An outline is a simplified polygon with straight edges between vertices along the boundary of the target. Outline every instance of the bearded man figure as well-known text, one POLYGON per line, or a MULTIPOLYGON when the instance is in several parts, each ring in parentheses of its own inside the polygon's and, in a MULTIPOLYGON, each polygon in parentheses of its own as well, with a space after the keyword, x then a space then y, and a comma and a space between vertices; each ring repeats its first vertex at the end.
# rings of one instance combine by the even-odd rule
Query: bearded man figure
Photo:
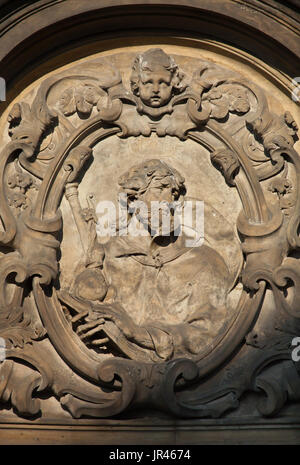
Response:
MULTIPOLYGON (((159 159, 151 159, 133 167, 119 178, 120 192, 126 195, 128 210, 128 221, 126 225, 126 234, 121 230, 104 245, 100 263, 92 265, 100 267, 107 288, 101 298, 90 299, 92 303, 84 324, 79 330, 85 339, 101 332, 105 337, 105 341, 117 346, 119 353, 131 358, 139 358, 143 360, 156 361, 186 356, 193 357, 211 343, 223 326, 227 316, 226 297, 236 278, 237 270, 230 267, 223 256, 204 241, 195 241, 191 248, 190 242, 181 225, 176 220, 176 205, 182 206, 186 197, 185 181, 178 171, 159 159), (156 218, 154 229, 151 214, 153 202, 162 206, 162 214, 156 218), (163 219, 167 209, 170 220, 170 229, 164 232, 163 219)), ((96 240, 91 252, 99 253, 99 245, 96 240)), ((95 296, 100 295, 95 288, 95 296)), ((240 252, 237 244, 236 253, 240 252)))

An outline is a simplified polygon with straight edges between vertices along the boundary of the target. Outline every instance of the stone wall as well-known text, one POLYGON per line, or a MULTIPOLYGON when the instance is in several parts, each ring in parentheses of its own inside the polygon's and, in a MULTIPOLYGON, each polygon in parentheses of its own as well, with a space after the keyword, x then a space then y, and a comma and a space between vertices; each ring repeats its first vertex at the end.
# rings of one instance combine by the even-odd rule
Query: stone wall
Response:
POLYGON ((295 4, 272 1, 187 1, 117 1, 112 9, 110 2, 42 1, 24 2, 20 10, 4 3, 0 22, 2 74, 6 84, 6 101, 0 102, 1 172, 0 195, 0 375, 0 443, 115 444, 298 443, 300 386, 298 353, 300 293, 299 242, 300 174, 298 127, 300 123, 297 83, 299 56, 299 10, 295 4), (159 203, 162 212, 155 217, 153 207, 159 203))

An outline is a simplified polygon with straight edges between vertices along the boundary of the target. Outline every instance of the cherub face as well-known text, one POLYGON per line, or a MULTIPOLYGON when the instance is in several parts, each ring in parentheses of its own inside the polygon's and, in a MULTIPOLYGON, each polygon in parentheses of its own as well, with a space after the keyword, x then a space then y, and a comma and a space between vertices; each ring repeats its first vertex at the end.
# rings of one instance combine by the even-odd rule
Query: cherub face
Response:
POLYGON ((158 66, 159 67, 155 67, 153 71, 142 71, 140 76, 139 87, 139 95, 143 103, 148 106, 156 108, 166 105, 172 97, 172 93, 173 87, 171 84, 172 78, 172 73, 162 67, 158 66))

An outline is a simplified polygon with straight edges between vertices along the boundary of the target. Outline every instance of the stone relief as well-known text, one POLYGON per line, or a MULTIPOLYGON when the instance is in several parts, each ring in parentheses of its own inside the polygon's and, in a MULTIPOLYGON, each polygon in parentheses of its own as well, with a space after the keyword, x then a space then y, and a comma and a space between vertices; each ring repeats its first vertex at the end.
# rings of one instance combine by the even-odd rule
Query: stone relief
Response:
MULTIPOLYGON (((119 182, 121 189, 131 201, 140 200, 149 206, 144 218, 140 212, 140 222, 148 234, 140 237, 128 235, 114 236, 102 247, 98 242, 96 232, 82 236, 84 241, 86 237, 91 237, 85 261, 86 267, 76 278, 72 291, 63 290, 58 294, 61 301, 77 312, 75 319, 82 340, 103 332, 103 338, 90 341, 92 345, 105 345, 110 338, 122 353, 133 359, 160 361, 196 354, 216 336, 220 329, 220 323, 224 323, 226 311, 226 295, 235 282, 241 267, 242 256, 239 245, 232 232, 226 230, 228 242, 235 243, 235 249, 231 247, 231 261, 236 267, 230 270, 221 255, 207 244, 191 247, 184 235, 175 232, 174 210, 171 214, 171 228, 167 235, 163 235, 161 230, 151 232, 151 219, 150 214, 152 201, 162 202, 173 203, 181 196, 184 202, 184 179, 177 171, 158 159, 152 159, 133 167, 119 178, 119 182), (78 326, 81 314, 85 319, 86 323, 78 326)), ((90 209, 84 212, 84 218, 78 216, 78 222, 82 221, 81 229, 85 227, 84 222, 95 224, 96 212, 90 209)), ((74 195, 74 186, 70 187, 67 196, 74 195)), ((73 204, 74 216, 81 207, 73 204)), ((161 217, 159 227, 163 227, 161 217)), ((131 222, 135 220, 130 213, 131 222)))
MULTIPOLYGON (((5 358, 0 365, 0 399, 4 409, 14 408, 18 415, 33 418, 43 414, 39 395, 45 391, 55 396, 72 417, 110 417, 144 405, 181 417, 218 417, 239 408, 239 400, 247 390, 257 393, 257 410, 263 416, 274 416, 287 402, 300 400, 299 365, 291 359, 291 340, 300 333, 299 202, 300 157, 293 147, 297 137, 297 126, 291 114, 277 115, 270 110, 265 92, 239 74, 202 59, 186 70, 160 48, 153 48, 127 59, 121 71, 110 57, 49 77, 25 100, 12 106, 8 120, 9 140, 1 152, 0 212, 2 225, 0 233, 0 336, 5 342, 5 358), (119 223, 114 235, 101 241, 98 232, 99 218, 93 195, 88 196, 86 206, 82 201, 84 180, 93 172, 97 182, 90 186, 99 202, 99 190, 105 177, 104 143, 117 137, 128 147, 134 137, 140 148, 128 159, 118 152, 109 159, 116 173, 109 185, 125 199, 125 223, 119 223), (222 175, 224 182, 214 189, 236 191, 240 204, 240 212, 235 219, 215 208, 214 199, 195 199, 190 193, 192 171, 197 172, 198 164, 189 162, 191 141, 197 145, 197 157, 207 156, 203 193, 210 173, 222 175), (187 247, 190 231, 175 221, 177 210, 183 212, 187 204, 204 200, 204 239, 187 247), (165 156, 161 140, 175 137, 182 148, 181 158, 171 151, 165 156), (161 215, 154 229, 149 213, 152 202, 161 202, 161 215), (163 230, 163 217, 169 217, 171 226, 167 235, 163 230), (142 202, 149 209, 134 211, 136 202, 142 202), (129 228, 136 228, 144 234, 131 236, 129 228), (64 259, 71 277, 65 277, 64 259), (75 261, 75 248, 81 259, 75 261)), ((113 153, 113 142, 108 149, 113 153)))

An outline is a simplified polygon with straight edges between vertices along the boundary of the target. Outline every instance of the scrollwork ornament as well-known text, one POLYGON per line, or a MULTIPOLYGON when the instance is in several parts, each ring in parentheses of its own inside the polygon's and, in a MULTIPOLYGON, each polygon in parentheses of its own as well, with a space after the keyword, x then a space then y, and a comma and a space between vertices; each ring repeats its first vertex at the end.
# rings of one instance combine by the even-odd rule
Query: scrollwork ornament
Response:
MULTIPOLYGON (((62 409, 75 419, 83 417, 110 418, 132 409, 148 407, 181 418, 219 418, 240 407, 246 392, 251 391, 256 397, 255 409, 259 416, 276 416, 288 402, 299 402, 299 373, 291 358, 290 338, 300 329, 300 267, 299 263, 300 161, 294 146, 297 136, 297 125, 289 112, 279 115, 272 113, 262 90, 236 73, 204 60, 191 72, 185 69, 185 60, 169 55, 159 48, 152 48, 137 55, 122 73, 109 57, 72 73, 64 71, 43 81, 33 99, 29 95, 10 109, 8 120, 9 141, 1 153, 0 213, 2 229, 0 233, 0 337, 5 341, 6 357, 0 364, 0 401, 31 420, 43 414, 41 392, 52 393, 62 409), (89 194, 83 207, 81 187, 87 173, 96 169, 97 145, 113 136, 124 146, 134 138, 140 144, 177 138, 185 149, 186 140, 196 142, 201 157, 203 148, 209 152, 209 167, 226 189, 236 189, 243 207, 234 226, 210 205, 205 207, 212 222, 207 228, 206 243, 201 234, 190 248, 183 240, 191 239, 193 227, 181 236, 175 233, 184 229, 184 222, 176 224, 176 215, 193 204, 188 195, 189 180, 171 156, 165 158, 155 154, 148 160, 142 152, 139 162, 124 161, 122 149, 118 157, 118 188, 123 197, 123 221, 106 242, 100 242, 97 233, 98 213, 93 194, 89 194), (64 207, 69 209, 81 249, 81 258, 74 264, 71 278, 64 280, 60 257, 68 223, 64 219, 64 207), (154 201, 162 203, 162 216, 169 216, 171 228, 169 236, 163 233, 162 218, 154 225, 138 203, 147 205, 154 201), (147 231, 142 239, 128 239, 124 231, 135 227, 147 231), (229 294, 239 288, 234 311, 229 309, 229 294)), ((96 190, 101 188, 101 173, 95 172, 96 190)), ((103 149, 101 171, 107 169, 106 153, 103 149)), ((183 162, 190 155, 184 150, 183 162)))

